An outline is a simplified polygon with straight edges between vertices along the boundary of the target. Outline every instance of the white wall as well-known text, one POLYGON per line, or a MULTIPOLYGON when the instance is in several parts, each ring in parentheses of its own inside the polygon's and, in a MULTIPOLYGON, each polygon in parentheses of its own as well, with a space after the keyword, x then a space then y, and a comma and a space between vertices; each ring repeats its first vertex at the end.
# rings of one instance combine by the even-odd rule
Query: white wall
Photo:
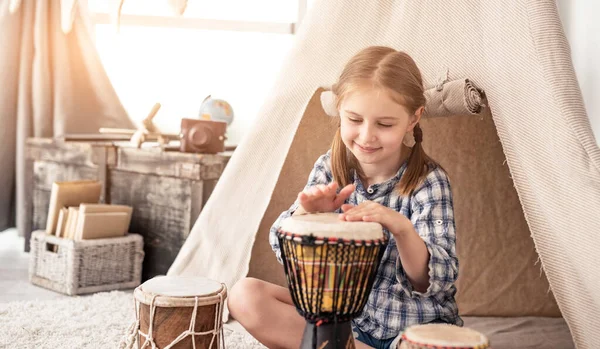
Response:
POLYGON ((573 62, 591 125, 597 141, 600 145, 600 17, 600 0, 556 0, 565 32, 570 44, 573 62))

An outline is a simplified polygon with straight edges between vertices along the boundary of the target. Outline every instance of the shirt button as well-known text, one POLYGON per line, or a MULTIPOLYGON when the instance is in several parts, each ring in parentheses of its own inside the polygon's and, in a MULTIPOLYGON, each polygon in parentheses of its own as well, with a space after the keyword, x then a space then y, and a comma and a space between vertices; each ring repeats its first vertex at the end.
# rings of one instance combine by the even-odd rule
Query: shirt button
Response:
POLYGON ((371 188, 368 188, 367 191, 370 195, 371 194, 375 191, 371 188))

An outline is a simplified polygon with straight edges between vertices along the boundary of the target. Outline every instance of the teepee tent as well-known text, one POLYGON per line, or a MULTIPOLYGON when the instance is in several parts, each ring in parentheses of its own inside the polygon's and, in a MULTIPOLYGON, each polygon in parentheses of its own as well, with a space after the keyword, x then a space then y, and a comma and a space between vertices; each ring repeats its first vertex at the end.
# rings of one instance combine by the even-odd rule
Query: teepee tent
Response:
POLYGON ((385 45, 410 53, 420 68, 428 88, 434 86, 445 71, 452 80, 467 78, 486 93, 488 107, 480 114, 427 119, 423 123, 425 148, 448 171, 454 190, 460 272, 457 297, 462 315, 493 317, 564 317, 577 348, 595 348, 600 342, 600 285, 599 222, 596 215, 600 209, 600 154, 589 124, 571 62, 569 50, 553 0, 477 1, 318 1, 305 20, 282 71, 253 128, 238 147, 169 273, 210 277, 231 286, 247 274, 284 285, 283 277, 267 242, 268 229, 278 214, 289 206, 304 185, 315 158, 326 151, 334 131, 320 105, 321 91, 335 82, 344 64, 354 53, 369 45, 385 45))

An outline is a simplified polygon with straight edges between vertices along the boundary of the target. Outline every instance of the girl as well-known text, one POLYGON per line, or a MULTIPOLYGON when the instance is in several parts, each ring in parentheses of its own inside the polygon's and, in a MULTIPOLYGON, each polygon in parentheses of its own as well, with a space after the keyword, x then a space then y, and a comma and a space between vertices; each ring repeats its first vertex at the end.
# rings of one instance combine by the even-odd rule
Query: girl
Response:
MULTIPOLYGON (((305 188, 291 207, 280 215, 270 231, 270 242, 280 263, 280 251, 275 233, 284 219, 290 216, 310 212, 339 212, 341 220, 378 222, 383 226, 390 240, 379 267, 372 291, 361 315, 352 321, 357 348, 395 348, 402 332, 407 326, 424 323, 441 322, 462 325, 454 297, 456 290, 454 284, 458 274, 458 263, 455 247, 455 229, 452 197, 448 178, 443 169, 424 153, 422 146, 422 132, 418 124, 425 106, 424 90, 421 75, 415 63, 407 54, 390 48, 375 46, 362 50, 350 60, 332 89, 340 116, 339 125, 330 150, 316 161, 305 188), (410 148, 403 144, 404 136, 414 131, 414 146, 410 148)), ((297 312, 287 288, 274 285, 255 279, 247 278, 237 283, 230 292, 228 303, 231 314, 256 338, 270 348, 299 348, 306 321, 297 312)))

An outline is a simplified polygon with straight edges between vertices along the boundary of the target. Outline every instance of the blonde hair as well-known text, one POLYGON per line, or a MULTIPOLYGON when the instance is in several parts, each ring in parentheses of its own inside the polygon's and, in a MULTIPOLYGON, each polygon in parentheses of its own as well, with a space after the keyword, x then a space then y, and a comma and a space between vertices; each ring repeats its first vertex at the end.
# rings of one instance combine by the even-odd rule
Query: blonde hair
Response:
MULTIPOLYGON (((378 46, 372 46, 362 50, 349 60, 341 74, 337 83, 333 85, 332 91, 336 96, 336 107, 339 109, 342 102, 347 95, 368 84, 376 88, 382 88, 390 92, 390 97, 405 108, 410 114, 414 114, 420 107, 425 105, 424 89, 421 74, 414 60, 407 54, 388 47, 378 46)), ((414 128, 415 144, 412 148, 408 161, 406 170, 396 188, 402 195, 408 195, 414 190, 428 174, 432 165, 437 165, 424 151, 422 147, 422 131, 418 123, 414 128)), ((331 165, 334 178, 341 187, 352 183, 351 170, 355 169, 360 177, 364 178, 360 165, 352 153, 348 152, 341 138, 339 124, 331 146, 331 165)))

